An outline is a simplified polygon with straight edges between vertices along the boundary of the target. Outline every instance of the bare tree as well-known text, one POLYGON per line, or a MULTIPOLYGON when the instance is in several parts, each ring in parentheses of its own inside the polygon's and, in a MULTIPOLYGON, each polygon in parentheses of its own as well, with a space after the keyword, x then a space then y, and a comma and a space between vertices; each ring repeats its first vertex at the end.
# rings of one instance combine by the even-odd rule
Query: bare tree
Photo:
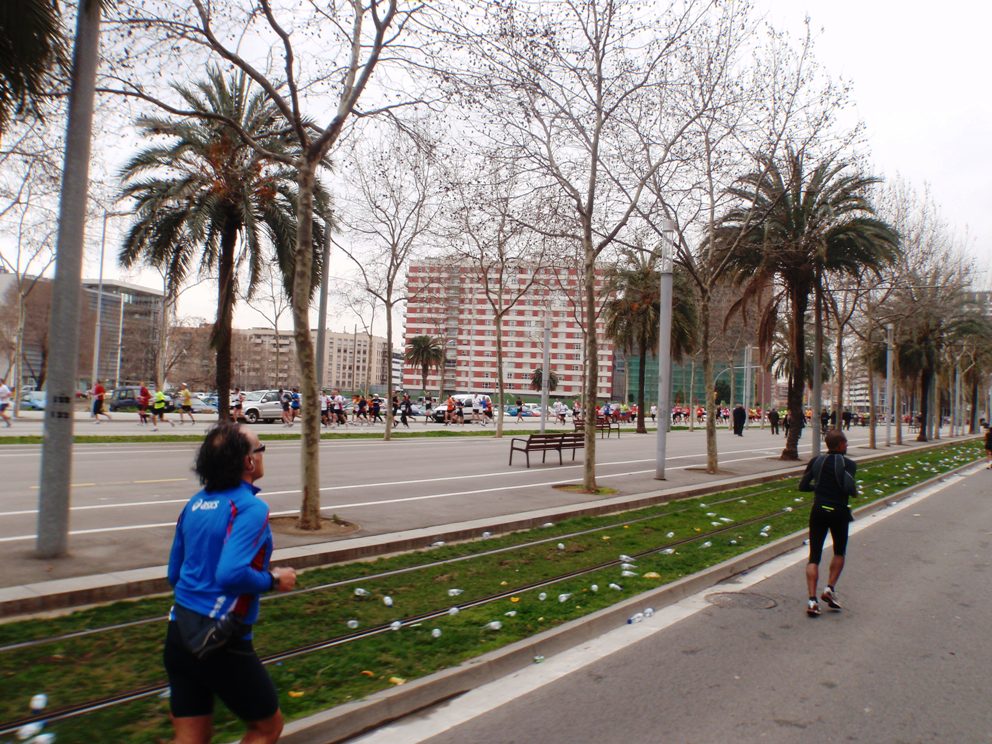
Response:
MULTIPOLYGON (((370 148, 357 150, 349 168, 357 182, 352 196, 339 201, 341 232, 349 241, 335 240, 335 244, 353 264, 363 288, 385 308, 387 351, 392 354, 394 308, 407 300, 407 293, 402 285, 405 269, 410 259, 423 248, 440 211, 437 170, 429 153, 398 138, 387 137, 390 143, 374 143, 370 148)), ((387 406, 392 406, 393 382, 391 372, 387 377, 387 406)), ((386 416, 384 440, 391 440, 393 416, 386 416)))
MULTIPOLYGON (((251 296, 241 292, 241 299, 250 307, 262 316, 273 329, 276 343, 275 369, 281 371, 281 336, 280 319, 289 308, 290 300, 283 281, 283 276, 274 260, 265 263, 260 279, 251 296)), ((318 379, 317 384, 322 384, 318 379)))

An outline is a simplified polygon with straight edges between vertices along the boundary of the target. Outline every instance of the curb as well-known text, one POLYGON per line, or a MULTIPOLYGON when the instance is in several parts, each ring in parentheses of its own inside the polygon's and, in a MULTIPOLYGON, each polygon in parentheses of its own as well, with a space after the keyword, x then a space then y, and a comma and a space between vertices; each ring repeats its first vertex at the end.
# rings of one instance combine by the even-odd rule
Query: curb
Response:
MULTIPOLYGON (((274 551, 273 561, 299 570, 379 556, 428 548, 436 541, 455 542, 478 538, 485 531, 500 534, 535 528, 547 522, 582 516, 596 516, 642 508, 673 500, 704 496, 714 492, 764 483, 800 475, 806 466, 802 464, 751 476, 739 476, 687 487, 609 498, 581 505, 561 506, 509 515, 371 536, 335 542, 285 548, 274 551)), ((172 591, 166 577, 166 565, 55 580, 33 584, 0 588, 0 619, 167 593, 172 591)), ((869 462, 902 453, 887 451, 859 456, 858 462, 869 462)), ((922 452, 948 444, 945 439, 905 451, 922 452)))
MULTIPOLYGON (((280 740, 288 744, 332 744, 353 737, 441 702, 530 666, 535 655, 551 656, 597 637, 625 623, 632 610, 650 606, 661 609, 802 546, 807 532, 802 531, 787 536, 672 583, 631 597, 616 604, 463 663, 400 686, 375 693, 363 700, 344 704, 287 724, 280 740)), ((857 516, 866 516, 888 507, 914 492, 975 465, 970 463, 916 484, 853 511, 857 516)))

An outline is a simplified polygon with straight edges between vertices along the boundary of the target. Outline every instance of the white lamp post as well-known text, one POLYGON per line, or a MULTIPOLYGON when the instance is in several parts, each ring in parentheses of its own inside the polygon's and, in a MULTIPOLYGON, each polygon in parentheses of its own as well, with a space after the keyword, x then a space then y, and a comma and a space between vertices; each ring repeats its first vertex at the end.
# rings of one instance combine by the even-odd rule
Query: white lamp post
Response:
POLYGON ((894 346, 894 327, 892 323, 886 324, 886 381, 885 396, 886 404, 885 408, 886 424, 886 447, 891 447, 891 437, 892 419, 895 414, 892 403, 893 348, 894 346))
POLYGON ((659 269, 660 273, 660 293, 658 365, 658 417, 655 479, 665 480, 667 424, 671 419, 670 391, 671 387, 671 367, 669 363, 671 356, 671 326, 672 322, 673 266, 675 223, 669 219, 662 222, 662 240, 659 247, 660 253, 659 269))

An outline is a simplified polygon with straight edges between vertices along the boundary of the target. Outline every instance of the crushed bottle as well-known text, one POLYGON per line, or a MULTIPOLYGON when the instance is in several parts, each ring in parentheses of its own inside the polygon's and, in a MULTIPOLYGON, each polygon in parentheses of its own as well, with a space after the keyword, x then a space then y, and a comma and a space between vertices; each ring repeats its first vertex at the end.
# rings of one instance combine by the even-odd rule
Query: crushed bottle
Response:
POLYGON ((562 593, 558 595, 558 599, 559 603, 563 603, 567 601, 571 598, 572 594, 570 593, 562 593))
POLYGON ((458 588, 451 588, 447 590, 448 597, 455 597, 461 595, 465 590, 458 588))
POLYGON ((358 587, 354 591, 354 596, 359 597, 365 597, 369 596, 369 592, 363 588, 358 587))
POLYGON ((348 628, 353 630, 359 628, 359 622, 355 619, 350 619, 345 623, 348 628))

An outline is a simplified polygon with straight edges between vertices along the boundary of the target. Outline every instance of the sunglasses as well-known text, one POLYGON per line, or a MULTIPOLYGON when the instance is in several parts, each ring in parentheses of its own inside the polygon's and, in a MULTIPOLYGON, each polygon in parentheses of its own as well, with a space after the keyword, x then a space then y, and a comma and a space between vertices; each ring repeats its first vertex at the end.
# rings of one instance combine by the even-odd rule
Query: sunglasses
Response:
POLYGON ((266 451, 266 447, 264 444, 259 446, 259 447, 252 450, 252 453, 263 453, 266 451))

